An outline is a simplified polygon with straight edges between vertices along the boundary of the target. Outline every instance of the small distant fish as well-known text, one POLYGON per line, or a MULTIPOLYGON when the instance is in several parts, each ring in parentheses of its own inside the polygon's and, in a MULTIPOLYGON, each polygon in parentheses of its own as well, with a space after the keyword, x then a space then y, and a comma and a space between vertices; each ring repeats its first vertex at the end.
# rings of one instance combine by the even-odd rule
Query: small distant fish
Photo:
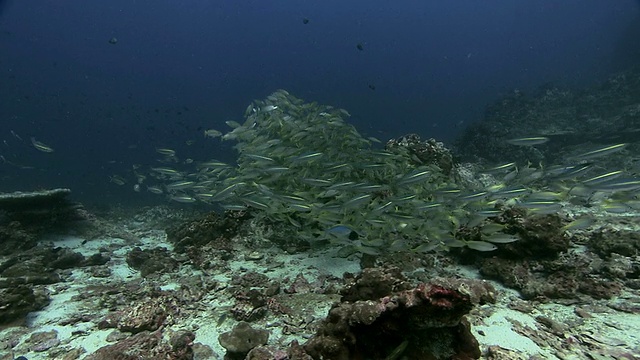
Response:
POLYGON ((204 162, 197 164, 198 168, 221 168, 228 167, 229 165, 225 163, 215 160, 210 161, 204 162))
POLYGON ((197 201, 196 199, 190 196, 186 195, 177 195, 173 196, 170 196, 170 199, 177 202, 184 203, 193 203, 197 201))
POLYGON ((126 184, 126 180, 122 177, 118 175, 114 175, 110 177, 110 182, 112 182, 116 184, 121 186, 122 185, 126 184))
POLYGON ((304 212, 311 211, 312 209, 312 207, 308 205, 302 204, 288 204, 288 208, 294 211, 299 211, 304 212))
POLYGON ((519 173, 519 172, 518 168, 515 168, 515 169, 511 171, 504 176, 502 180, 503 182, 507 183, 513 180, 519 173))
POLYGON ((233 195, 234 191, 237 187, 240 187, 245 185, 245 183, 239 182, 228 186, 219 192, 214 196, 210 200, 216 202, 221 201, 230 197, 233 195))
POLYGON ((302 22, 304 23, 302 24, 308 24, 309 23, 309 19, 307 18, 303 18, 302 22))
POLYGON ((241 124, 235 121, 231 120, 225 122, 228 126, 234 129, 238 128, 242 126, 241 124))
POLYGON ((242 198, 241 201, 245 203, 248 206, 261 210, 265 210, 269 208, 269 204, 261 202, 257 200, 249 198, 242 198))
POLYGON ((222 136, 222 134, 220 131, 213 129, 206 129, 208 130, 204 130, 204 136, 207 137, 214 138, 222 136))
POLYGON ((481 210, 474 213, 474 215, 479 217, 484 218, 496 217, 500 215, 503 211, 494 209, 488 209, 484 210, 481 210))
POLYGON ((216 325, 216 327, 220 327, 225 321, 228 317, 228 315, 225 311, 225 313, 221 314, 218 319, 216 325))
POLYGON ((416 209, 418 212, 431 210, 439 208, 444 205, 443 204, 438 202, 432 202, 428 203, 425 203, 417 207, 416 209))
POLYGON ((568 179, 573 178, 586 171, 592 169, 592 164, 588 163, 583 164, 566 166, 553 166, 547 170, 547 175, 555 178, 558 180, 568 179))
POLYGON ((611 192, 630 191, 640 189, 640 179, 634 178, 624 178, 622 179, 616 179, 593 187, 594 190, 602 191, 607 192, 611 192))
POLYGON ((176 170, 171 168, 159 167, 154 167, 156 168, 151 168, 152 171, 162 174, 167 175, 176 175, 180 173, 176 170))
POLYGON ((587 228, 596 222, 595 218, 585 216, 570 222, 561 228, 561 230, 565 231, 570 230, 579 230, 587 228))
POLYGON ((117 44, 118 40, 117 38, 113 37, 109 39, 108 43, 113 45, 117 44))
POLYGON ((363 51, 364 49, 364 47, 362 43, 358 43, 356 46, 356 47, 359 51, 363 51))
POLYGON ((163 192, 163 191, 160 187, 154 186, 151 186, 147 187, 147 189, 148 191, 154 194, 162 194, 163 192))
POLYGON ((224 204, 219 206, 225 210, 234 211, 242 211, 247 209, 246 205, 240 204, 224 204))
POLYGON ((368 85, 369 89, 376 91, 374 90, 376 90, 376 86, 374 84, 370 84, 368 85))
POLYGON ((471 249, 478 251, 492 251, 498 249, 496 248, 498 247, 493 244, 488 242, 478 241, 467 241, 465 245, 471 249))
POLYGON ((55 152, 54 151, 54 149, 47 145, 43 143, 38 141, 33 137, 31 137, 31 142, 36 149, 42 152, 49 153, 55 152))
POLYGON ((488 224, 483 226, 481 230, 481 233, 485 235, 490 235, 496 233, 505 229, 507 225, 495 223, 490 223, 488 224))
POLYGON ((137 181, 138 184, 142 184, 146 179, 146 176, 142 174, 135 173, 135 174, 137 181))
POLYGON ((157 152, 162 155, 169 156, 175 156, 176 153, 175 150, 166 148, 156 148, 156 152, 157 152))
POLYGON ((178 181, 166 185, 167 190, 181 190, 192 187, 195 183, 194 181, 178 181))
POLYGON ((478 191, 476 192, 467 194, 463 194, 458 198, 461 200, 466 202, 475 201, 479 199, 483 199, 489 195, 489 193, 485 191, 478 191))
POLYGON ((343 204, 342 205, 345 209, 347 208, 358 207, 363 204, 367 203, 371 200, 372 196, 369 194, 365 194, 363 195, 359 195, 347 201, 343 204))
POLYGON ((513 235, 502 233, 495 233, 483 238, 485 240, 488 242, 502 244, 511 243, 519 240, 519 237, 513 235))
POLYGON ((511 187, 499 189, 496 191, 492 193, 492 197, 515 197, 527 194, 531 192, 531 190, 525 187, 519 186, 515 186, 517 187, 511 187))
POLYGON ((424 181, 429 178, 433 173, 429 170, 417 169, 410 173, 405 175, 398 180, 396 184, 399 186, 409 185, 424 181))
POLYGON ((437 242, 432 242, 434 243, 425 243, 420 245, 410 250, 413 252, 421 253, 425 253, 430 252, 441 246, 441 244, 437 242))
POLYGON ((361 245, 354 245, 354 249, 359 252, 363 254, 374 256, 378 256, 382 253, 381 252, 373 247, 361 245))
POLYGON ((625 213, 631 209, 629 206, 624 203, 617 201, 607 201, 601 205, 601 208, 605 210, 606 212, 620 214, 625 213))
POLYGON ((274 162, 274 159, 261 155, 257 154, 253 154, 245 153, 244 155, 252 159, 257 161, 270 162, 274 162))
POLYGON ((622 150, 629 144, 626 143, 619 143, 621 144, 616 144, 592 150, 575 156, 575 158, 580 160, 591 159, 599 157, 608 155, 622 150))
POLYGON ((509 162, 511 163, 507 163, 495 166, 494 167, 483 170, 482 173, 489 173, 504 172, 516 166, 516 162, 509 162))
POLYGON ((507 143, 512 145, 521 146, 531 146, 536 145, 543 144, 549 141, 549 138, 545 137, 525 137, 521 138, 517 138, 506 140, 507 143))
POLYGON ((324 154, 321 152, 313 152, 309 153, 305 153, 296 157, 292 158, 292 161, 306 161, 317 158, 322 156, 324 154))
POLYGON ((405 340, 397 346, 385 359, 386 360, 393 360, 400 359, 403 354, 408 346, 409 342, 409 340, 405 340))
POLYGON ((326 233, 335 237, 340 238, 349 238, 352 234, 353 230, 348 226, 339 224, 332 227, 326 230, 326 233))
POLYGON ((609 173, 600 174, 584 180, 582 180, 582 184, 586 186, 593 186, 599 184, 605 183, 619 177, 624 174, 624 171, 620 170, 616 170, 618 171, 607 172, 609 173))
POLYGON ((314 186, 323 187, 332 185, 331 181, 323 179, 307 178, 302 178, 301 181, 309 185, 314 186))
POLYGON ((263 171, 267 173, 274 174, 281 173, 289 171, 289 168, 287 167, 273 166, 275 167, 265 168, 263 171))
POLYGON ((16 133, 12 130, 10 131, 13 137, 21 141, 23 141, 23 139, 16 133))

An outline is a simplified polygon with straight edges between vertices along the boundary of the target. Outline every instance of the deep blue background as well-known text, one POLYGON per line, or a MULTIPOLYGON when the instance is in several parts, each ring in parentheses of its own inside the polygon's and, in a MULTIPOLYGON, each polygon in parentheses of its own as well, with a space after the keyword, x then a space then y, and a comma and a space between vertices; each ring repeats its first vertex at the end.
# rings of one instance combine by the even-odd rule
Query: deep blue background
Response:
POLYGON ((113 201, 132 194, 129 186, 124 189, 109 183, 108 175, 129 171, 133 163, 154 164, 156 146, 176 148, 182 157, 234 159, 230 144, 204 140, 201 128, 225 129, 224 120, 240 120, 249 101, 263 98, 280 87, 300 98, 345 108, 353 115, 350 121, 363 133, 385 139, 411 132, 449 142, 468 123, 481 119, 485 105, 516 88, 528 91, 548 82, 570 87, 589 86, 636 62, 640 34, 638 1, 626 0, 571 0, 331 1, 216 1, 122 0, 100 1, 72 0, 6 1, 0 15, 0 141, 0 154, 14 165, 0 162, 0 191, 69 185, 79 198, 113 201), (56 149, 52 154, 40 153, 29 144, 31 135, 56 149), (185 146, 185 140, 196 140, 195 145, 185 146), (113 36, 119 41, 115 45, 108 42, 113 36), (10 129, 26 141, 16 139, 10 129))

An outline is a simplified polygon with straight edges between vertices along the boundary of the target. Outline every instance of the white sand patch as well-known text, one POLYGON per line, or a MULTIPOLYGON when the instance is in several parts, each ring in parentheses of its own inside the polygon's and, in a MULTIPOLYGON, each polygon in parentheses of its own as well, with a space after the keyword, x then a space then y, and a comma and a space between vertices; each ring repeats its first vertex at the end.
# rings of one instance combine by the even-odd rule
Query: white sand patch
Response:
POLYGON ((294 278, 301 273, 311 282, 314 277, 330 275, 337 277, 342 277, 344 273, 359 273, 361 269, 357 258, 350 259, 334 258, 325 253, 326 256, 310 256, 306 253, 292 254, 285 254, 281 252, 274 253, 266 250, 264 259, 258 261, 239 259, 230 262, 229 265, 233 273, 239 272, 243 269, 263 273, 272 279, 294 278))
POLYGON ((125 262, 120 263, 110 264, 109 268, 110 268, 111 272, 110 279, 117 282, 132 281, 130 280, 141 279, 140 272, 139 272, 129 267, 125 262))
POLYGON ((218 338, 220 334, 231 330, 231 326, 222 326, 219 328, 213 323, 205 323, 195 332, 196 338, 195 342, 197 342, 209 346, 213 350, 214 354, 222 355, 226 353, 226 351, 219 343, 218 338))
MULTIPOLYGON (((531 340, 515 332, 512 328, 512 324, 508 319, 512 319, 534 328, 537 327, 535 320, 530 316, 514 310, 499 308, 489 317, 484 319, 485 325, 473 326, 472 332, 483 348, 493 345, 497 345, 507 349, 515 350, 529 356, 545 352, 531 340), (484 335, 479 334, 483 331, 484 335)), ((554 357, 547 357, 550 359, 556 358, 554 357)))
POLYGON ((70 288, 52 295, 50 297, 50 301, 49 305, 40 311, 29 313, 26 324, 29 327, 40 327, 58 322, 69 317, 78 311, 77 303, 70 300, 79 293, 78 291, 70 288))

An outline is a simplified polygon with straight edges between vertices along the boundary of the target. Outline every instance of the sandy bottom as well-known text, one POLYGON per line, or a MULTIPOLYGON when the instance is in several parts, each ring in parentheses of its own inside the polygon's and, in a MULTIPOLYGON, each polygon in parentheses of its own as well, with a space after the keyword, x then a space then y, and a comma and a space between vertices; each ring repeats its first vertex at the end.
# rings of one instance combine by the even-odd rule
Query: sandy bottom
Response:
MULTIPOLYGON (((506 358, 519 359, 597 359, 640 358, 640 314, 617 311, 608 305, 621 299, 595 301, 585 304, 536 303, 522 300, 516 292, 493 282, 499 294, 497 303, 476 307, 468 316, 485 357, 490 347, 493 353, 504 350, 506 358)), ((104 346, 112 344, 107 338, 113 329, 98 329, 95 319, 103 318, 107 311, 89 314, 94 321, 78 321, 68 325, 59 325, 66 320, 87 312, 84 302, 73 298, 91 285, 106 284, 115 287, 125 282, 142 281, 138 272, 126 266, 125 256, 135 245, 144 248, 164 247, 172 250, 163 231, 149 231, 139 243, 133 244, 119 238, 106 238, 83 243, 83 239, 75 237, 56 237, 48 239, 54 246, 68 248, 89 257, 103 247, 115 248, 108 264, 112 276, 105 278, 93 278, 89 268, 74 268, 63 282, 47 286, 52 301, 44 310, 29 314, 25 326, 8 327, 0 331, 0 340, 4 344, 11 342, 13 349, 0 349, 0 360, 23 356, 30 360, 74 358, 57 355, 51 358, 50 349, 43 350, 28 340, 33 333, 56 330, 59 343, 53 346, 79 350, 75 358, 82 358, 104 346)), ((232 274, 253 271, 263 273, 272 279, 292 279, 301 273, 310 282, 322 275, 342 276, 345 272, 358 273, 360 268, 357 260, 335 259, 320 253, 313 257, 306 254, 289 255, 276 248, 263 250, 261 254, 276 266, 266 266, 264 261, 246 260, 241 256, 230 261, 228 268, 220 272, 206 274, 183 265, 178 275, 162 276, 158 282, 163 290, 171 290, 179 287, 179 276, 213 276, 222 288, 230 281, 232 274)), ((192 311, 178 322, 170 325, 174 330, 187 329, 195 331, 196 342, 210 348, 215 355, 197 355, 196 359, 222 359, 225 351, 219 344, 218 335, 229 330, 238 322, 225 314, 232 305, 233 299, 213 295, 204 297, 199 303, 197 311, 192 311)), ((284 346, 294 339, 302 343, 312 334, 283 334, 273 314, 253 325, 271 330, 269 343, 284 346)), ((319 295, 303 310, 317 319, 324 318, 335 296, 319 295)), ((479 278, 478 274, 474 269, 456 268, 456 272, 462 277, 479 278)), ((638 294, 625 293, 622 298, 638 300, 638 294)))

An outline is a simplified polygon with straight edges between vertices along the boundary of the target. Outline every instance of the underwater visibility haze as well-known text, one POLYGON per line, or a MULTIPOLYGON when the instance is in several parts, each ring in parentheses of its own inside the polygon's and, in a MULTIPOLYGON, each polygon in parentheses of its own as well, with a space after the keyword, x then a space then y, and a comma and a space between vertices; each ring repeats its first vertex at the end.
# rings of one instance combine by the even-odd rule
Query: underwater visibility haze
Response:
POLYGON ((0 1, 0 346, 0 359, 277 359, 281 360, 564 359, 640 359, 640 43, 640 2, 631 0, 360 1, 102 1, 0 1))
POLYGON ((254 99, 261 99, 281 88, 300 98, 347 109, 353 116, 348 121, 365 134, 385 140, 411 132, 451 143, 468 124, 481 119, 486 105, 516 88, 527 92, 548 83, 570 86, 591 85, 629 63, 629 54, 635 54, 628 33, 639 22, 637 1, 600 2, 496 1, 490 3, 417 1, 396 5, 385 2, 225 2, 115 1, 94 3, 42 1, 38 2, 4 1, 0 21, 0 62, 2 69, 0 117, 4 128, 2 155, 6 160, 2 165, 2 190, 18 190, 24 186, 43 187, 74 185, 74 193, 85 200, 102 198, 126 201, 129 194, 107 185, 109 176, 129 170, 131 163, 152 163, 156 146, 176 149, 181 156, 201 160, 219 156, 231 161, 235 156, 229 145, 209 141, 202 136, 202 129, 225 129, 224 121, 242 119, 243 110, 254 99), (41 154, 30 147, 30 136, 55 148, 55 153, 41 154), (10 134, 11 130, 25 141, 18 140, 10 134))

